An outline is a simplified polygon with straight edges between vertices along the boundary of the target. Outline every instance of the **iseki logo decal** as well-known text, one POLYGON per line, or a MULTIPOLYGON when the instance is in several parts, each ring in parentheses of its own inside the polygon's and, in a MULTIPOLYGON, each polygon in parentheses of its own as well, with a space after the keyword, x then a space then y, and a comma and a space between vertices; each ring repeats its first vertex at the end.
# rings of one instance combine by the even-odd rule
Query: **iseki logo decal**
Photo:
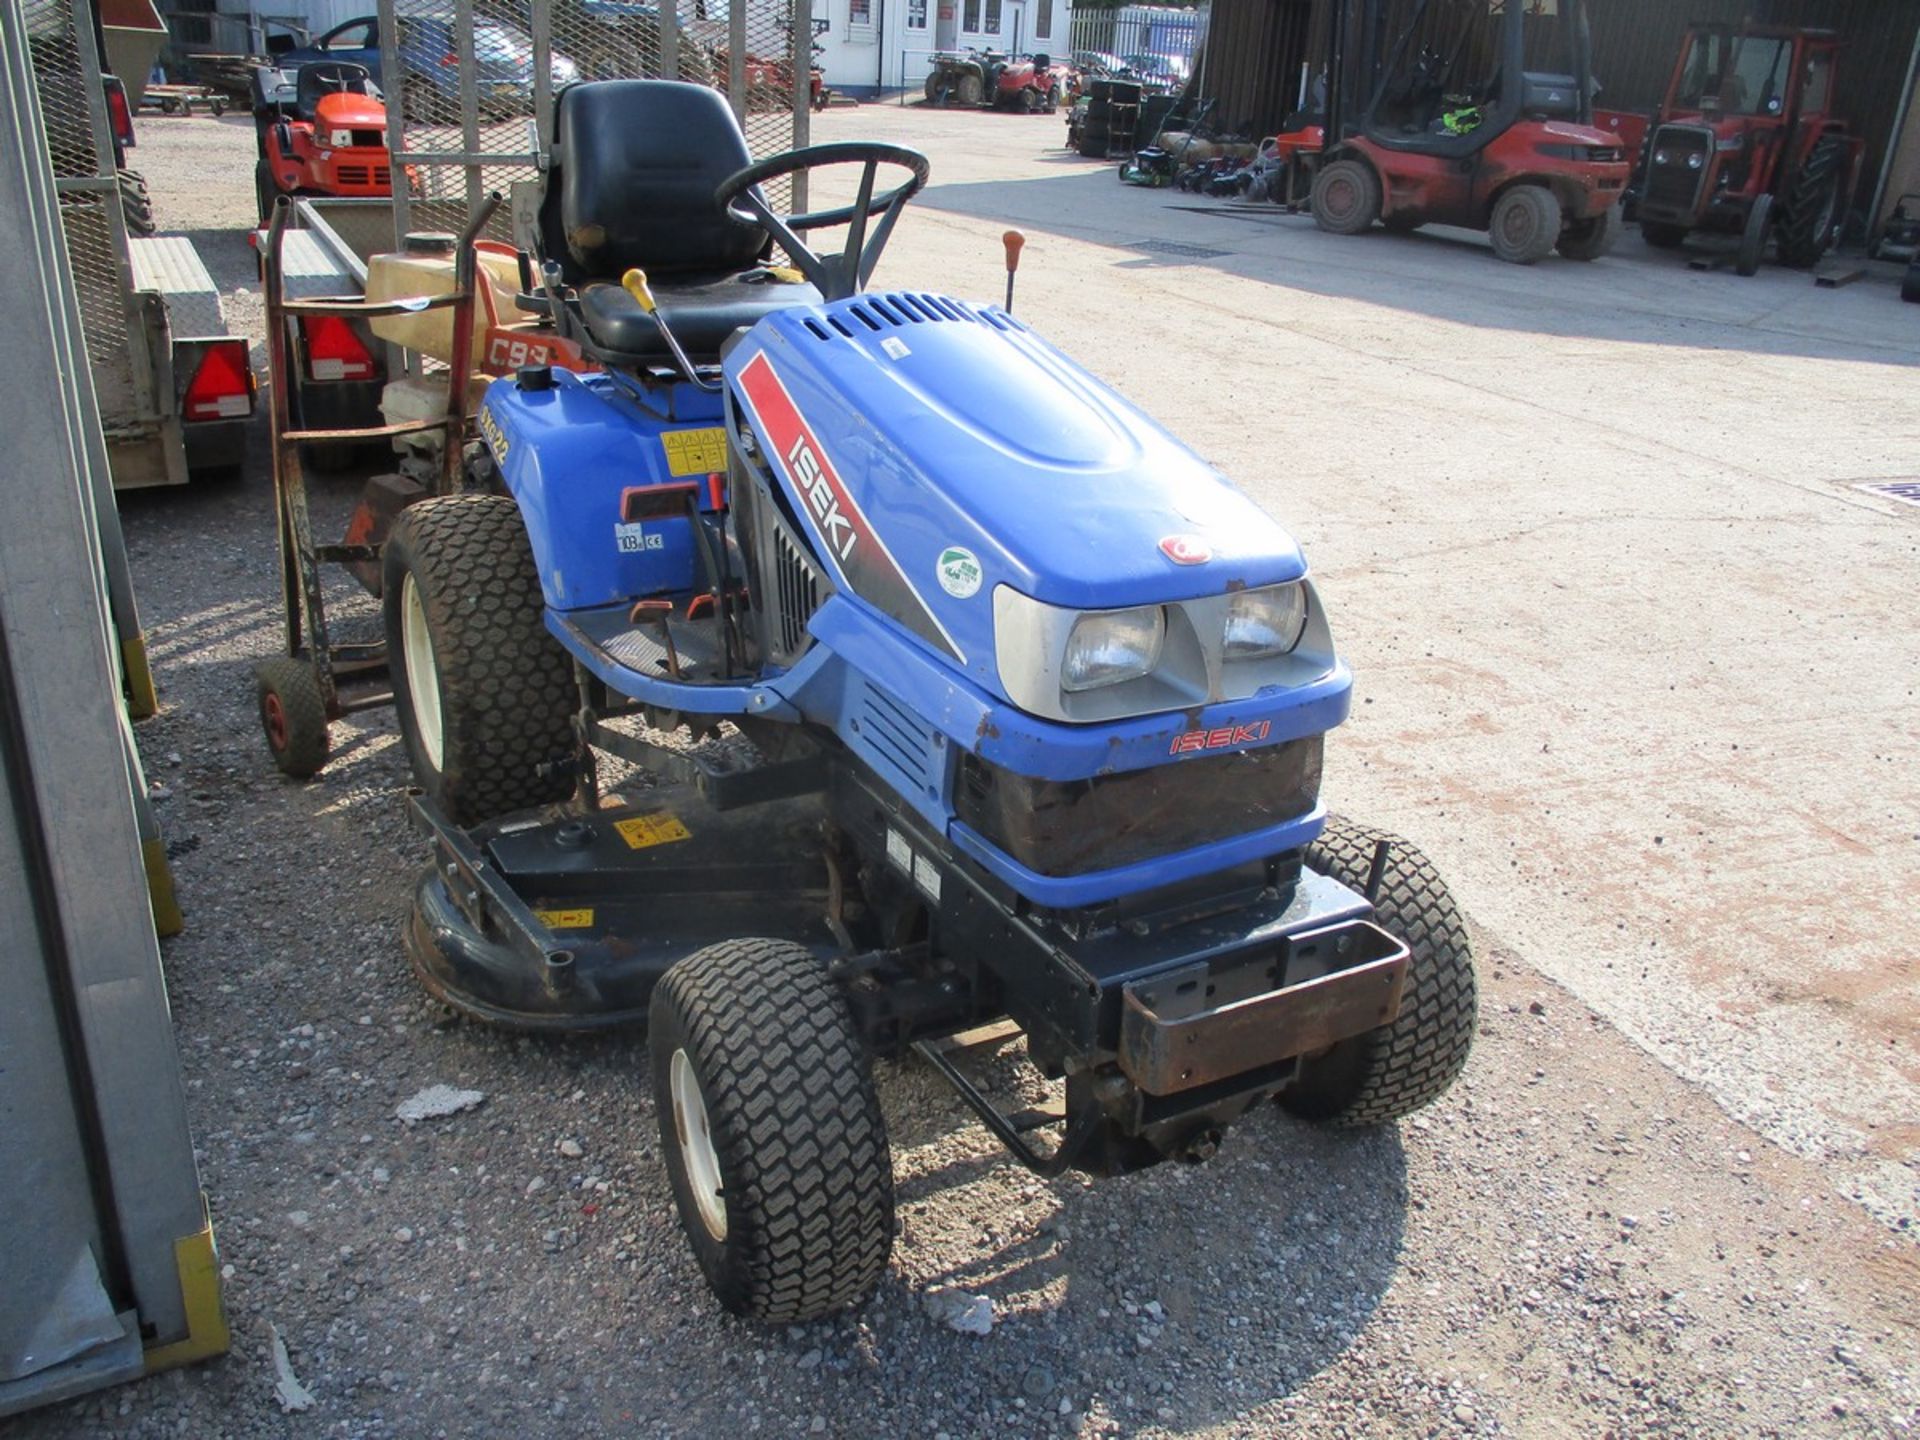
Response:
POLYGON ((853 524, 841 511, 838 501, 806 434, 796 438, 786 457, 795 480, 806 496, 820 527, 823 538, 843 562, 850 557, 857 539, 853 524))
POLYGON ((1213 559, 1213 553, 1207 542, 1197 536, 1188 534, 1166 536, 1159 543, 1159 548, 1164 555, 1175 564, 1186 566, 1204 564, 1213 559))
POLYGON ((1181 755, 1233 748, 1261 743, 1267 739, 1271 730, 1271 721, 1260 721, 1252 724, 1228 726, 1191 731, 1175 736, 1170 745, 1170 755, 1181 755))

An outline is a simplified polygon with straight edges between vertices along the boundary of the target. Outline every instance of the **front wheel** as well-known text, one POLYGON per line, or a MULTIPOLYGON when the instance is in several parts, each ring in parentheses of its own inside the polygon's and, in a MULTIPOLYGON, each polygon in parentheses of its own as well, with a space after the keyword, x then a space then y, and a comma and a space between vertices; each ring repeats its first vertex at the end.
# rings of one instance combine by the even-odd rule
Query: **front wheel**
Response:
POLYGON ((740 939, 711 946, 671 966, 650 1000, 648 1034, 653 1091, 668 1174, 680 1219, 704 1276, 726 1310, 767 1323, 803 1323, 866 1299, 885 1271, 892 1245, 894 1201, 890 1150, 866 1055, 844 1000, 821 962, 804 946, 779 940, 740 939))
POLYGON ((541 585, 516 503, 504 496, 462 495, 423 500, 403 511, 384 546, 382 591, 387 650, 401 735, 416 781, 456 825, 468 826, 513 810, 565 800, 571 794, 576 694, 570 659, 544 627, 541 585))
POLYGON ((1560 237, 1557 248, 1564 258, 1575 261, 1590 262, 1599 259, 1612 249, 1617 237, 1621 222, 1619 207, 1611 207, 1600 216, 1582 221, 1570 222, 1560 237))
POLYGON ((1304 1118, 1353 1129, 1398 1119, 1432 1102, 1449 1088, 1467 1061, 1477 1027, 1477 987, 1469 940, 1447 886, 1424 854, 1403 839, 1332 816, 1306 856, 1306 866, 1364 893, 1380 841, 1389 845, 1375 900, 1375 920, 1409 947, 1411 953, 1398 1016, 1388 1025, 1337 1044, 1319 1056, 1302 1060, 1297 1082, 1280 1096, 1283 1107, 1304 1118))
POLYGON ((984 84, 981 75, 968 73, 960 77, 955 88, 955 98, 957 103, 963 107, 972 108, 980 106, 984 95, 984 84))
POLYGON ((1356 235, 1370 228, 1380 216, 1383 199, 1381 183, 1373 169, 1363 161, 1343 158, 1322 168, 1315 179, 1312 190, 1312 207, 1316 222, 1322 230, 1339 235, 1356 235))
POLYGON ((1743 227, 1743 232, 1736 258, 1736 275, 1750 279, 1757 274, 1763 260, 1772 229, 1773 197, 1763 193, 1754 199, 1743 227))
POLYGON ((1524 184, 1510 189, 1496 202, 1490 219, 1489 232, 1495 254, 1505 262, 1531 266, 1550 254, 1561 237, 1562 211, 1559 201, 1550 190, 1538 185, 1524 184))

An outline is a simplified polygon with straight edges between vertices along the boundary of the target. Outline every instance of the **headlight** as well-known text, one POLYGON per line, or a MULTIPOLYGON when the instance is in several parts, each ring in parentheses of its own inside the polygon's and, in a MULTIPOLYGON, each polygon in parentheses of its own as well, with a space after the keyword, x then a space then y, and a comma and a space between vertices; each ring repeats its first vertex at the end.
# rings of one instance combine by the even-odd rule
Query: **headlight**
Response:
POLYGON ((1696 171, 1702 169, 1705 163, 1705 157, 1703 153, 1695 151, 1688 154, 1687 159, 1688 168, 1696 171))
POLYGON ((1165 615, 1159 606, 1118 611, 1085 613, 1075 622, 1067 643, 1061 678, 1062 688, 1069 692, 1080 692, 1136 679, 1149 674, 1158 662, 1165 636, 1165 615))
POLYGON ((1305 629, 1308 607, 1305 587, 1298 583, 1240 592, 1230 597, 1224 627, 1224 655, 1227 660, 1255 659, 1289 653, 1298 644, 1305 629))
POLYGON ((1670 153, 1665 149, 1657 149, 1654 155, 1654 160, 1657 165, 1664 166, 1670 164, 1670 153))
POLYGON ((349 130, 342 130, 336 129, 330 131, 330 145, 335 148, 350 148, 353 144, 353 132, 349 130))

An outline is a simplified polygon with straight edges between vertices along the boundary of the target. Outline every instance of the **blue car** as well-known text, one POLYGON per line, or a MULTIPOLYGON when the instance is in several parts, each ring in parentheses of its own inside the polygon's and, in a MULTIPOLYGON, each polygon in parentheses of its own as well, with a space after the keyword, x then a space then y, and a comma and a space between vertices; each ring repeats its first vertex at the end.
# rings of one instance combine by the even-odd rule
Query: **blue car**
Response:
MULTIPOLYGON (((452 23, 443 18, 399 15, 396 51, 405 71, 404 90, 409 118, 419 121, 448 121, 459 115, 459 48, 452 23)), ((503 22, 482 19, 473 25, 474 54, 480 82, 480 106, 484 116, 527 113, 533 98, 533 41, 524 31, 503 22)), ((268 44, 280 68, 289 69, 316 61, 347 61, 363 65, 384 88, 379 17, 367 16, 344 22, 304 46, 281 48, 271 39, 268 44)), ((581 78, 576 63, 556 52, 551 59, 551 80, 555 89, 581 78)))

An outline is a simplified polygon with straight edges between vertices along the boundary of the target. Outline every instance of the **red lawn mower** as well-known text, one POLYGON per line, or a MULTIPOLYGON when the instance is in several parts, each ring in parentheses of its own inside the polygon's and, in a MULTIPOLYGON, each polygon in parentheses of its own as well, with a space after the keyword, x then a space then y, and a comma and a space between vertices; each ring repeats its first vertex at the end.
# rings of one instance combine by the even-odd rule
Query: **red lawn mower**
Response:
POLYGON ((993 102, 995 108, 1024 113, 1052 113, 1067 99, 1072 82, 1070 66, 1054 64, 1049 55, 1042 53, 1029 57, 1010 59, 999 68, 993 102))
POLYGON ((391 194, 392 180, 385 106, 366 66, 348 62, 328 61, 302 65, 294 73, 261 66, 254 74, 254 107, 259 155, 256 171, 256 190, 261 223, 266 224, 278 195, 323 195, 339 197, 385 197, 391 194))

